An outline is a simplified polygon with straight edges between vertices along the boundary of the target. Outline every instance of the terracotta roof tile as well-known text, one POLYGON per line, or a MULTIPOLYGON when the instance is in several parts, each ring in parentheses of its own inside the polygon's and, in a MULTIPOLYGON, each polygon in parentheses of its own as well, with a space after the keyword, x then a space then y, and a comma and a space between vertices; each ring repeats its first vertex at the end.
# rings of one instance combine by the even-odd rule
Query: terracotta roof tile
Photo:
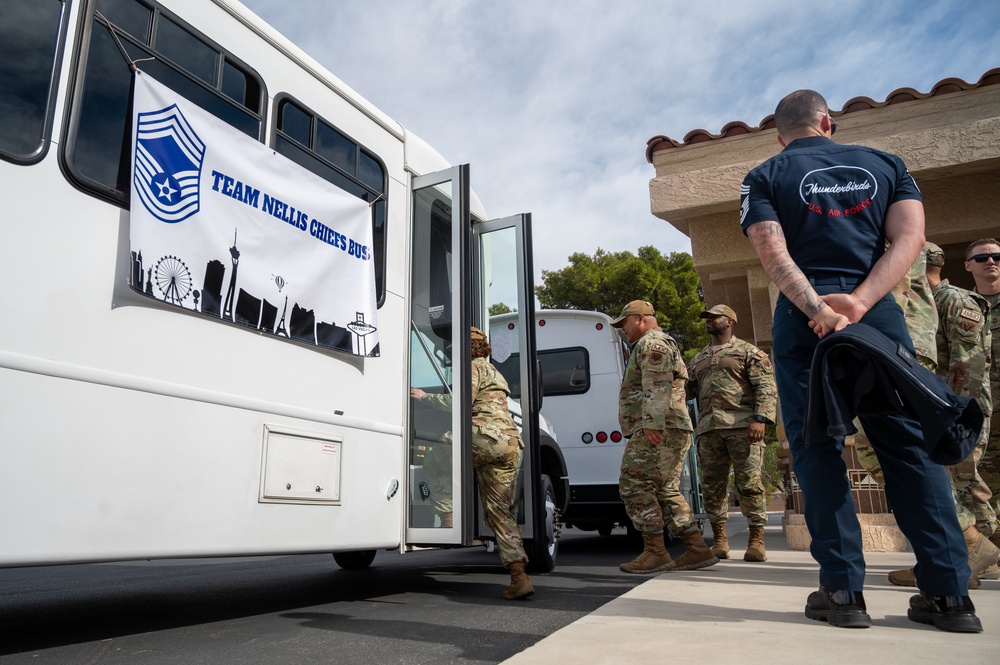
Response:
MULTIPOLYGON (((970 84, 959 78, 946 78, 935 84, 929 93, 922 93, 912 88, 900 88, 891 92, 884 102, 877 102, 867 97, 861 96, 850 99, 839 112, 833 111, 834 116, 900 103, 968 90, 1000 83, 1000 67, 985 72, 976 84, 970 84)), ((685 135, 683 141, 679 142, 664 135, 657 135, 647 140, 646 153, 646 160, 651 163, 653 154, 661 150, 707 142, 718 139, 775 128, 774 116, 771 114, 763 119, 758 126, 752 127, 740 121, 733 121, 726 124, 717 135, 702 129, 692 130, 685 135)))

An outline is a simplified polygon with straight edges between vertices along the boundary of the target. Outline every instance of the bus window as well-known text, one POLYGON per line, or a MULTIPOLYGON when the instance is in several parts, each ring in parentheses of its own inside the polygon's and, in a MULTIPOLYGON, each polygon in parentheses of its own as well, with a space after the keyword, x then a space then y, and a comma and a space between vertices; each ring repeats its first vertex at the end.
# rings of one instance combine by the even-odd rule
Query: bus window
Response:
POLYGON ((263 138, 262 84, 258 77, 236 63, 235 59, 181 22, 168 17, 159 9, 134 0, 99 0, 91 17, 90 41, 82 47, 77 88, 65 139, 65 163, 76 184, 86 191, 126 207, 125 187, 128 165, 121 156, 128 153, 126 130, 131 72, 122 48, 139 67, 167 86, 242 132, 258 140, 263 138))
POLYGON ((56 0, 5 0, 0 6, 0 119, 0 156, 17 163, 30 163, 43 158, 51 123, 51 102, 55 88, 54 80, 59 58, 59 35, 66 3, 56 0))
POLYGON ((292 99, 285 97, 276 101, 276 123, 273 148, 279 153, 326 180, 372 204, 373 246, 375 260, 376 298, 380 306, 384 299, 386 208, 386 179, 384 166, 361 146, 314 113, 292 99))
MULTIPOLYGON (((586 393, 590 388, 590 367, 588 350, 581 347, 559 349, 539 350, 537 354, 542 376, 543 396, 554 396, 586 393)), ((492 359, 493 363, 504 376, 511 390, 511 398, 520 399, 520 382, 517 370, 519 361, 519 353, 514 353, 502 363, 492 359)))

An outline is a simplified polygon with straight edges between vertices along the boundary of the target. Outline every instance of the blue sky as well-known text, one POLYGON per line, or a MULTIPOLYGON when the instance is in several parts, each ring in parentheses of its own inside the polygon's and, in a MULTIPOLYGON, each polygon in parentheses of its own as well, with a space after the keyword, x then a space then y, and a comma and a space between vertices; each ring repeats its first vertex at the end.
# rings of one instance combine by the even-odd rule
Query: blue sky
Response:
POLYGON ((852 97, 867 96, 879 102, 900 86, 927 92, 942 78, 957 77, 974 84, 985 72, 1000 65, 1000 3, 995 0, 786 2, 775 0, 726 0, 714 2, 555 0, 524 1, 422 0, 243 0, 244 4, 382 110, 435 147, 450 163, 471 163, 472 184, 491 217, 533 212, 536 284, 542 271, 563 268, 572 252, 635 250, 650 243, 664 252, 690 251, 689 239, 650 214, 648 183, 654 172, 643 156, 647 139, 662 134, 680 141, 693 128, 716 133, 732 119, 756 126, 786 93, 803 87, 818 90, 837 111, 852 97))

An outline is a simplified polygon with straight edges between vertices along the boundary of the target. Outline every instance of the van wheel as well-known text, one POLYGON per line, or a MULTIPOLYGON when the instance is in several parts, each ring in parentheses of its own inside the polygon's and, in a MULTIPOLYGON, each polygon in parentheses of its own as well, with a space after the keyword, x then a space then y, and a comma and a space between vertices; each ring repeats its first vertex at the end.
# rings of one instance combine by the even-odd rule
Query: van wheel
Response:
POLYGON ((606 537, 611 535, 614 528, 614 524, 601 524, 597 529, 597 531, 601 537, 602 536, 606 537))
POLYGON ((333 553, 333 557, 337 564, 343 569, 361 569, 368 568, 373 561, 376 555, 376 550, 362 550, 360 551, 349 551, 333 553))
POLYGON ((539 573, 551 572, 555 567, 558 549, 558 533, 556 527, 557 516, 556 501, 554 487, 548 475, 542 473, 541 478, 544 507, 543 539, 534 539, 525 542, 525 548, 529 561, 527 568, 530 572, 539 573))

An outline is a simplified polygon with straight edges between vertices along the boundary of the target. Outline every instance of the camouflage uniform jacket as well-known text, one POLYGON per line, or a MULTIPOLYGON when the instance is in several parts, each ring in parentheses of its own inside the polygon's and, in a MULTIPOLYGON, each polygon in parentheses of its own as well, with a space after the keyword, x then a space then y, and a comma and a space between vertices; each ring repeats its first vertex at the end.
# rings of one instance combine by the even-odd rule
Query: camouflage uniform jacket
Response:
POLYGON ((935 306, 935 298, 926 276, 926 266, 927 246, 925 246, 903 279, 890 291, 898 304, 903 310, 906 326, 912 340, 916 353, 922 364, 933 371, 937 362, 937 350, 936 333, 938 325, 938 310, 935 306))
POLYGON ((689 381, 687 385, 688 398, 697 398, 699 410, 697 433, 720 429, 748 428, 752 415, 761 415, 773 422, 776 416, 777 392, 773 366, 766 352, 745 341, 733 337, 717 351, 710 345, 698 353, 688 366, 689 381))
POLYGON ((988 301, 980 295, 950 284, 943 279, 933 290, 940 323, 937 333, 938 363, 937 372, 958 395, 970 395, 979 402, 988 418, 992 410, 991 392, 989 378, 990 373, 993 341, 987 318, 990 308, 988 301))
MULTIPOLYGON (((992 357, 994 361, 991 367, 990 374, 991 391, 992 395, 994 410, 1000 409, 1000 300, 997 300, 996 304, 991 304, 988 314, 988 325, 992 334, 992 357)), ((994 296, 982 296, 991 303, 997 298, 994 296)))
MULTIPOLYGON (((507 401, 510 390, 504 377, 485 357, 474 358, 471 365, 473 446, 503 447, 503 445, 525 447, 510 413, 507 401)), ((447 410, 452 408, 452 394, 426 394, 423 400, 436 407, 447 410)))
POLYGON ((645 332, 634 344, 626 368, 619 394, 619 420, 623 436, 630 437, 644 429, 662 431, 668 429, 693 431, 686 405, 685 390, 687 371, 675 341, 658 327, 645 332))

